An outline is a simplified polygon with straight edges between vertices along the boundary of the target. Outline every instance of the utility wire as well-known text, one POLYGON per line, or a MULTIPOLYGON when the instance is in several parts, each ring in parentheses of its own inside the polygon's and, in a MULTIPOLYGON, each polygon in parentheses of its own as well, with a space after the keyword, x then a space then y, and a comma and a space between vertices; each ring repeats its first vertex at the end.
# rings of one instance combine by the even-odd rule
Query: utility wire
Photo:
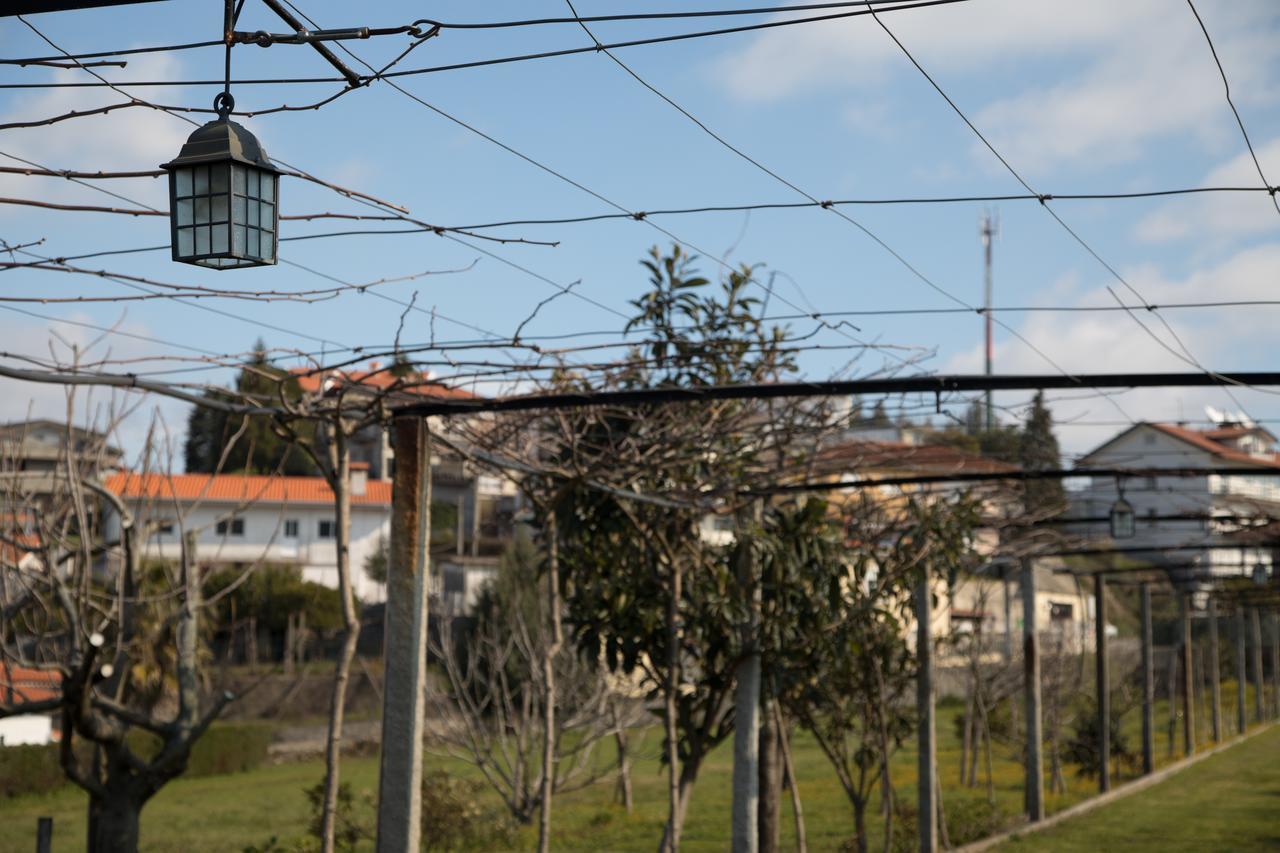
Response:
MULTIPOLYGON (((1192 0, 1186 0, 1204 36, 1216 65, 1223 83, 1226 100, 1234 116, 1259 176, 1265 186, 1270 186, 1269 182, 1260 163, 1241 116, 1232 97, 1227 76, 1213 41, 1201 16, 1192 0)), ((1276 189, 1272 188, 1270 192, 1273 205, 1280 214, 1280 201, 1276 197, 1276 189)))

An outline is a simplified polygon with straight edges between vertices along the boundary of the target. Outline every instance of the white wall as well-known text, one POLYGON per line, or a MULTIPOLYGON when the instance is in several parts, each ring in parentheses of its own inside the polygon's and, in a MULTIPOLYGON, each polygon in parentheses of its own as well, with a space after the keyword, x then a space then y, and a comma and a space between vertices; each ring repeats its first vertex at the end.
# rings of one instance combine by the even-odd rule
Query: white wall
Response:
POLYGON ((25 714, 0 719, 0 746, 35 745, 49 744, 52 740, 52 719, 48 716, 25 714))
MULTIPOLYGON (((337 588, 336 546, 334 538, 320 538, 320 522, 334 520, 332 504, 254 504, 235 513, 244 523, 243 535, 222 534, 216 533, 216 523, 237 509, 234 504, 204 502, 197 506, 165 512, 157 506, 150 507, 151 521, 173 520, 172 532, 156 532, 144 546, 144 557, 175 559, 179 557, 183 530, 200 529, 197 544, 199 558, 207 561, 248 563, 259 560, 272 563, 286 563, 300 566, 304 579, 337 588), (286 536, 287 522, 297 522, 296 536, 286 536)), ((385 601, 385 586, 368 579, 363 572, 364 560, 377 549, 380 536, 389 538, 390 506, 357 505, 352 505, 350 558, 356 595, 364 602, 385 601)), ((118 523, 112 518, 108 523, 106 536, 110 539, 118 535, 118 523)))

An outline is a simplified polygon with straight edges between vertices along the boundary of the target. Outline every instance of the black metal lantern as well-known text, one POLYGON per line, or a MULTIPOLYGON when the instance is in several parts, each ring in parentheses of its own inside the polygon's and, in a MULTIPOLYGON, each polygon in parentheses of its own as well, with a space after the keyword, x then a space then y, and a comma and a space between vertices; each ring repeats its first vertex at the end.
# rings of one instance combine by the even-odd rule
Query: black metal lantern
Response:
POLYGON ((1125 539, 1134 537, 1136 531, 1135 516, 1132 506, 1121 496, 1113 505, 1110 512, 1110 521, 1111 535, 1113 539, 1125 539))
POLYGON ((214 102, 220 118, 197 129, 189 138, 176 159, 161 166, 169 172, 172 260, 220 269, 276 264, 278 236, 278 171, 256 138, 239 124, 228 119, 235 102, 228 93, 221 93, 214 102))

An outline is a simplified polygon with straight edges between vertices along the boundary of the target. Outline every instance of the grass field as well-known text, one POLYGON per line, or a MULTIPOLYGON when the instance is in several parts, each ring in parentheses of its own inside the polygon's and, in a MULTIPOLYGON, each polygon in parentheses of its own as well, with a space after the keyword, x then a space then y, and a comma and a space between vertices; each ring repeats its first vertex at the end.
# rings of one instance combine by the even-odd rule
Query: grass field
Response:
MULTIPOLYGON (((247 845, 265 843, 272 835, 288 841, 306 833, 309 811, 304 791, 322 778, 320 761, 266 767, 244 774, 175 781, 164 788, 142 813, 142 848, 148 851, 240 851, 247 845)), ((657 731, 650 731, 634 770, 636 810, 629 816, 613 803, 611 781, 556 798, 553 825, 555 850, 648 851, 656 848, 665 816, 664 775, 656 759, 659 743, 657 731)), ((852 834, 852 816, 847 802, 824 757, 809 738, 797 734, 793 749, 811 850, 837 850, 852 834)), ((70 788, 49 795, 0 801, 0 853, 33 850, 36 817, 49 814, 55 818, 55 851, 84 850, 85 796, 70 788)), ((1280 769, 1264 780, 1270 763, 1280 768, 1280 734, 1272 731, 1248 746, 1211 759, 1208 765, 1225 779, 1239 781, 1222 790, 1199 790, 1205 806, 1179 807, 1163 820, 1161 833, 1147 837, 1148 843, 1172 830, 1171 816, 1183 821, 1206 820, 1211 803, 1251 785, 1268 791, 1273 803, 1280 790, 1280 769), (1235 774, 1232 767, 1243 760, 1248 769, 1235 774)), ((731 799, 731 745, 727 744, 710 757, 698 781, 684 835, 686 851, 719 851, 727 848, 731 799)), ((965 800, 985 800, 985 784, 973 789, 958 788, 959 745, 955 737, 954 708, 943 708, 939 716, 939 762, 948 810, 965 800)), ((1012 823, 1022 807, 1022 769, 1011 747, 996 748, 993 776, 997 801, 1012 823)), ((344 775, 358 796, 376 788, 377 760, 370 757, 344 760, 344 775)), ((914 798, 915 754, 909 743, 894 760, 894 783, 902 798, 914 798)), ((1077 777, 1067 768, 1068 793, 1047 798, 1050 813, 1085 799, 1097 789, 1094 781, 1077 777)), ((783 845, 793 850, 794 828, 789 798, 783 794, 783 845)), ((1172 759, 1165 748, 1164 707, 1157 714, 1157 757, 1160 764, 1172 759)), ((1269 813, 1260 823, 1254 814, 1251 839, 1277 834, 1269 813)), ((427 764, 467 776, 475 772, 466 765, 431 757, 427 764)), ((1125 720, 1132 744, 1140 743, 1136 712, 1125 720)), ((518 838, 516 849, 532 848, 536 830, 528 828, 518 838)), ((1098 849, 1100 836, 1071 842, 1086 846, 1036 849, 1098 849)), ((1087 819, 1103 821, 1095 832, 1109 832, 1108 816, 1119 804, 1087 819)), ((872 804, 873 850, 881 828, 872 804)), ((1125 845, 1126 849, 1174 849, 1166 846, 1125 845)), ((1149 805, 1143 814, 1156 821, 1159 807, 1149 805)), ((1219 849, 1250 849, 1220 843, 1219 849)), ((1225 829, 1227 818, 1211 818, 1225 829)), ((1226 718, 1235 719, 1228 704, 1226 718)), ((1192 785, 1185 796, 1198 793, 1192 785)))
POLYGON ((1280 798, 1280 728, 1272 728, 1247 742, 1209 758, 1152 787, 1058 826, 1000 846, 1001 851, 1053 851, 1069 853, 1101 850, 1222 851, 1280 850, 1280 820, 1276 817, 1280 798))

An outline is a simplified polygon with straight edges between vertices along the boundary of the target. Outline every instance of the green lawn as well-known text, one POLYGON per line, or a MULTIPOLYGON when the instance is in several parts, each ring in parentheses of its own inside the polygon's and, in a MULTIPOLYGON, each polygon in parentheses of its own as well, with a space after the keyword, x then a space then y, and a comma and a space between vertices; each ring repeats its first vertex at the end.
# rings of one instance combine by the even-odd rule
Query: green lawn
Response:
MULTIPOLYGON (((273 835, 289 840, 305 834, 309 812, 304 790, 322 778, 320 761, 265 767, 250 773, 174 781, 145 808, 142 825, 144 851, 239 851, 248 844, 262 844, 273 835)), ((645 741, 633 775, 637 810, 630 816, 612 803, 612 780, 556 799, 554 823, 554 850, 647 851, 656 848, 665 816, 664 774, 657 761, 659 734, 653 729, 645 741)), ((852 816, 847 802, 824 757, 810 738, 797 734, 793 748, 811 850, 835 850, 852 835, 852 816)), ((85 796, 70 788, 43 797, 27 796, 0 802, 0 853, 32 850, 37 816, 52 815, 55 819, 55 850, 84 850, 85 796)), ((684 836, 686 851, 721 851, 727 846, 731 800, 731 744, 726 744, 709 758, 698 780, 684 836)), ((985 784, 973 789, 958 789, 959 746, 955 737, 954 708, 944 708, 939 715, 939 765, 948 805, 985 798, 985 784)), ((993 775, 997 802, 1013 822, 1022 804, 1022 769, 1012 747, 996 748, 993 775)), ((1266 752, 1274 764, 1280 757, 1280 733, 1270 733, 1252 746, 1214 759, 1214 766, 1230 777, 1232 762, 1247 754, 1251 761, 1266 752)), ((344 761, 344 775, 358 795, 376 789, 377 759, 354 758, 344 761)), ((915 753, 910 742, 894 759, 894 783, 902 798, 914 799, 915 753)), ((1094 781, 1077 777, 1067 768, 1068 793, 1048 796, 1047 807, 1051 813, 1090 796, 1097 789, 1094 781)), ((783 795, 783 844, 792 850, 794 834, 789 796, 783 795)), ((1162 707, 1157 716, 1157 760, 1167 762, 1162 724, 1167 717, 1162 707)), ((472 767, 431 757, 428 766, 444 766, 454 773, 474 775, 472 767)), ((1140 743, 1136 712, 1125 720, 1134 747, 1140 743)), ((532 848, 535 829, 524 830, 516 847, 532 848)), ((872 804, 873 845, 881 829, 872 804)), ((1269 783, 1270 797, 1276 797, 1279 771, 1269 783)), ((1182 813, 1188 817, 1200 814, 1198 809, 1182 813)))
POLYGON ((1274 728, 1243 744, 1216 755, 1150 788, 1055 827, 1001 846, 1000 850, 1053 851, 1060 853, 1101 850, 1232 851, 1280 849, 1280 819, 1276 819, 1280 796, 1280 728, 1274 728))

